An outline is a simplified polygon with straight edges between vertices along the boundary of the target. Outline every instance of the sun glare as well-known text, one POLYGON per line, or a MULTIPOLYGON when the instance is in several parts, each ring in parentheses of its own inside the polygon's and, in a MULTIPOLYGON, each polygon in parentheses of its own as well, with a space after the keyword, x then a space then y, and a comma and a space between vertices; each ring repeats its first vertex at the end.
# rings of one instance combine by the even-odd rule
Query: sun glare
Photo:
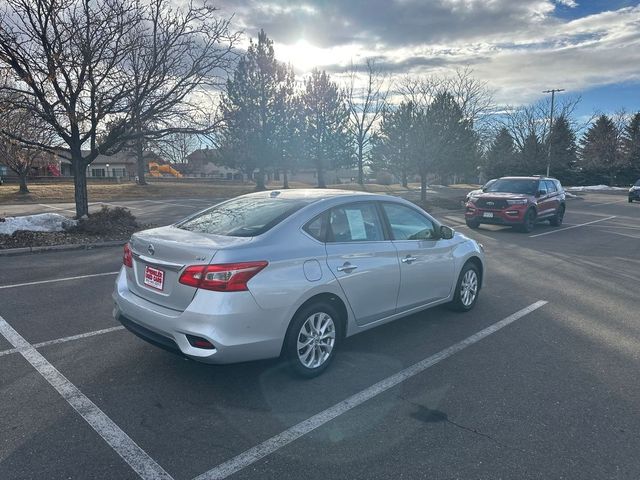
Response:
POLYGON ((304 39, 300 39, 294 44, 284 45, 286 44, 276 45, 276 55, 279 60, 292 65, 298 71, 303 73, 311 70, 315 67, 320 67, 328 65, 342 62, 345 53, 342 48, 338 49, 332 48, 321 48, 313 45, 304 39))

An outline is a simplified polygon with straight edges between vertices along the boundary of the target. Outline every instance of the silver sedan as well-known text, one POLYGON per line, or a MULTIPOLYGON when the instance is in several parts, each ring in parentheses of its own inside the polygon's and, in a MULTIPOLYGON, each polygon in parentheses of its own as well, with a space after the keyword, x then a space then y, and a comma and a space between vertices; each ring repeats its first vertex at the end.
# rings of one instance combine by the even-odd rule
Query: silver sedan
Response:
POLYGON ((337 190, 305 189, 254 193, 215 205, 176 224, 135 233, 124 249, 123 267, 116 280, 114 316, 128 329, 151 343, 203 362, 228 363, 285 356, 296 373, 310 377, 325 371, 342 339, 430 307, 445 303, 462 312, 475 307, 484 275, 484 253, 481 245, 439 222, 412 203, 395 197, 337 190))

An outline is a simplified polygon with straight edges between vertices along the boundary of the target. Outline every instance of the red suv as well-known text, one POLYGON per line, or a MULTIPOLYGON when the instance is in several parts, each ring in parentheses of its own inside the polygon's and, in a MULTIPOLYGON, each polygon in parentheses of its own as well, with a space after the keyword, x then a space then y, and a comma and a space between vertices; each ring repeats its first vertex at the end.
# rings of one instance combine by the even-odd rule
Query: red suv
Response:
POLYGON ((525 232, 529 232, 533 229, 536 222, 548 220, 552 226, 561 226, 566 208, 565 201, 565 193, 558 179, 540 176, 529 177, 502 177, 480 192, 472 195, 466 205, 465 219, 468 227, 476 229, 481 223, 514 226, 525 232))

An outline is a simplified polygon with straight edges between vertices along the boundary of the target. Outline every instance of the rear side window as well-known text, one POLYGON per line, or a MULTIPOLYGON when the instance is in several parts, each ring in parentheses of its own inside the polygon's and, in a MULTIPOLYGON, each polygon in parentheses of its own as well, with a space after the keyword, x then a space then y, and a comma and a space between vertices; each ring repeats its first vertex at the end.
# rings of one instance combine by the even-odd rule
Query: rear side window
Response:
POLYGON ((325 213, 317 217, 306 224, 303 228, 305 232, 315 239, 319 241, 324 242, 326 237, 326 233, 325 220, 325 213))
POLYGON ((383 241, 384 237, 380 219, 374 204, 368 203, 357 203, 334 208, 329 212, 328 225, 328 242, 383 241))
POLYGON ((239 237, 249 237, 259 235, 267 231, 298 210, 309 204, 311 200, 272 198, 255 198, 250 197, 236 199, 213 207, 177 225, 178 228, 200 233, 239 237))

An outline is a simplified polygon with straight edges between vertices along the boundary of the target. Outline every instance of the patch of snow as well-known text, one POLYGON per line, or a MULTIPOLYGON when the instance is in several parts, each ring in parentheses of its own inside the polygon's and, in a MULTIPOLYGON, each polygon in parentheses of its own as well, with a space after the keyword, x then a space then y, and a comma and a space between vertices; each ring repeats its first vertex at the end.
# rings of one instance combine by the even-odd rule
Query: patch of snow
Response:
POLYGON ((565 196, 568 198, 578 198, 578 196, 571 193, 565 190, 565 196))
POLYGON ((613 187, 605 185, 594 185, 590 186, 583 186, 569 187, 565 188, 565 191, 574 191, 578 192, 585 191, 618 191, 627 190, 627 188, 621 187, 613 187))
POLYGON ((0 222, 0 234, 6 234, 10 235, 19 230, 47 232, 59 232, 64 230, 69 227, 77 225, 77 221, 56 213, 44 213, 42 214, 31 215, 16 217, 6 217, 3 222, 0 222))

